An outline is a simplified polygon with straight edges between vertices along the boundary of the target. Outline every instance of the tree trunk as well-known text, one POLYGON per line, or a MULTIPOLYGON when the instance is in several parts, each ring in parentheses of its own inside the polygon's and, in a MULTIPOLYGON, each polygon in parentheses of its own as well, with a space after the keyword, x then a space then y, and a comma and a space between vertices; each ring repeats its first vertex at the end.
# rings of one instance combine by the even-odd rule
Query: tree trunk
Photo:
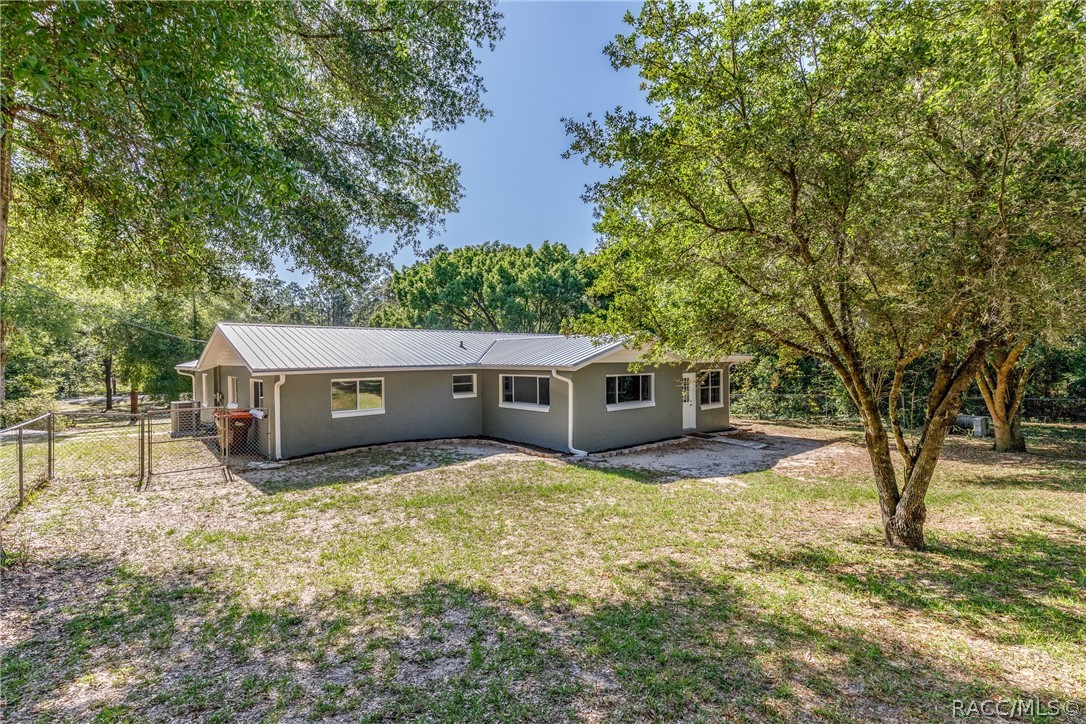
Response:
POLYGON ((105 389, 106 393, 105 398, 105 410, 109 411, 113 409, 113 389, 112 360, 112 356, 107 356, 103 362, 104 372, 105 389))
POLYGON ((1026 452, 1026 444, 1021 427, 1021 406, 1025 393, 1025 387, 1030 371, 1029 367, 1020 363, 1021 357, 1031 342, 1029 338, 1022 340, 1004 340, 981 366, 976 375, 977 384, 993 422, 995 437, 993 449, 998 452, 1026 452))
MULTIPOLYGON (((969 353, 959 359, 949 351, 945 352, 928 403, 928 408, 918 442, 910 448, 903 437, 898 438, 899 428, 895 427, 895 439, 904 461, 903 483, 899 488, 890 441, 877 398, 870 387, 855 383, 855 377, 845 381, 853 383, 853 399, 857 401, 864 424, 866 441, 879 496, 885 539, 889 546, 919 551, 925 548, 924 527, 926 519, 925 499, 945 438, 961 407, 963 396, 983 359, 983 347, 978 343, 969 353)), ((896 420, 892 410, 890 419, 896 420)))
MULTIPOLYGON (((0 99, 0 295, 2 295, 7 279, 7 244, 9 211, 12 198, 13 152, 13 132, 15 120, 14 105, 14 79, 7 63, 3 76, 3 87, 0 99)), ((10 325, 6 317, 4 305, 0 302, 0 405, 6 398, 6 380, 5 373, 7 357, 7 348, 6 343, 10 325)))
POLYGON ((1008 422, 1000 422, 993 417, 995 438, 993 448, 996 452, 1017 452, 1022 453, 1027 452, 1026 442, 1021 427, 1021 414, 1019 409, 1008 422))
POLYGON ((139 396, 138 391, 134 386, 130 390, 130 413, 134 414, 138 414, 139 396))

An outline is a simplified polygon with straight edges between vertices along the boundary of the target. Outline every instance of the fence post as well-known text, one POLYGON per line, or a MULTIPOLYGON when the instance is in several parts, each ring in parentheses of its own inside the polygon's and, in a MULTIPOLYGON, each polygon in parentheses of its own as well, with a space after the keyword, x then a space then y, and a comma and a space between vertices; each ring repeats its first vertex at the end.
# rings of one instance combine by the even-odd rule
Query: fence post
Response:
POLYGON ((55 413, 49 412, 47 420, 47 480, 52 481, 54 477, 55 465, 55 450, 54 446, 55 430, 55 413))
POLYGON ((148 411, 144 413, 145 421, 145 427, 147 440, 146 455, 146 464, 147 482, 149 485, 153 472, 153 421, 150 417, 151 413, 148 411))
POLYGON ((19 504, 21 506, 24 502, 25 497, 24 484, 24 457, 23 434, 23 427, 19 427, 17 431, 18 465, 19 504))
POLYGON ((229 457, 233 431, 233 426, 232 418, 229 417, 229 411, 226 411, 223 420, 224 421, 223 432, 221 436, 221 460, 223 467, 223 474, 228 483, 231 479, 229 457))
POLYGON ((138 439, 138 460, 139 470, 137 484, 137 489, 141 488, 144 480, 145 462, 145 451, 144 447, 146 443, 145 438, 145 431, 146 427, 145 415, 141 415, 138 420, 139 424, 138 439))

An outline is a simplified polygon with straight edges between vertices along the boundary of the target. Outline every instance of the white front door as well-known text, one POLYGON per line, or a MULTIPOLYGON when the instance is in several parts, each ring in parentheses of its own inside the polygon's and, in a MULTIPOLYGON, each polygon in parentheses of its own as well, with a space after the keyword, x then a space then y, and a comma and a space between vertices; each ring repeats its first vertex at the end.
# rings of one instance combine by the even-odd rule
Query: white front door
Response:
POLYGON ((696 394, 697 390, 695 373, 684 373, 683 377, 682 386, 683 424, 683 429, 692 429, 696 427, 696 394))

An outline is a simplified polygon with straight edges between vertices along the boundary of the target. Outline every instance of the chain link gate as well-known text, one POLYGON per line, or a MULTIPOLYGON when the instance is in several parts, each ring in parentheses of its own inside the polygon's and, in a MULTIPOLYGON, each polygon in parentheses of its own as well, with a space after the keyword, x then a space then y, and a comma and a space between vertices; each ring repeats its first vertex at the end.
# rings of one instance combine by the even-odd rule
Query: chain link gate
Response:
POLYGON ((149 411, 143 415, 142 476, 143 485, 147 485, 153 477, 219 469, 228 481, 233 470, 270 460, 271 442, 271 427, 266 408, 243 409, 223 407, 175 406, 170 409, 149 411))
POLYGON ((49 413, 0 430, 0 520, 24 504, 31 491, 56 478, 85 482, 130 478, 137 487, 146 487, 153 477, 218 470, 230 481, 231 471, 271 461, 272 431, 267 409, 257 408, 244 410, 224 407, 200 407, 175 404, 172 408, 139 413, 78 411, 49 413))

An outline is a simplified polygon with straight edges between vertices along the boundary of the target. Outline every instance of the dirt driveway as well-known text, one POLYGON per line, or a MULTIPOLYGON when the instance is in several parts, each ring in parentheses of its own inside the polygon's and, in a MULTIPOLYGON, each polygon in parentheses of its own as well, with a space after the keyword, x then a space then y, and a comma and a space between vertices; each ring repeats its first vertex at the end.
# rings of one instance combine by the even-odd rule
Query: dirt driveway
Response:
POLYGON ((719 441, 688 438, 675 443, 594 461, 600 467, 640 469, 663 475, 665 480, 693 479, 731 485, 743 485, 735 476, 746 473, 770 470, 802 479, 816 470, 825 475, 828 468, 832 474, 850 474, 863 471, 869 464, 862 448, 856 445, 847 432, 833 438, 825 429, 811 430, 755 424, 746 426, 731 438, 765 444, 764 448, 757 449, 730 444, 719 441))

